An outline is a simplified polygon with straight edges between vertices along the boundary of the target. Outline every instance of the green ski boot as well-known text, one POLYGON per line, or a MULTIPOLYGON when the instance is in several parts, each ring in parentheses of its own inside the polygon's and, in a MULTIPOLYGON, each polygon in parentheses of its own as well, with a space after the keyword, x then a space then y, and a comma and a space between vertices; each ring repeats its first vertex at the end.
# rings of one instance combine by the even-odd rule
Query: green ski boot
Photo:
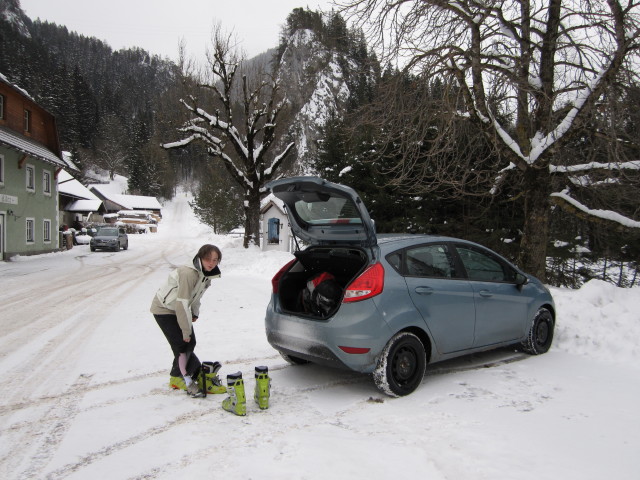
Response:
POLYGON ((178 390, 186 390, 186 385, 184 380, 183 377, 179 376, 170 376, 170 379, 169 384, 170 388, 178 390))
POLYGON ((222 408, 225 410, 240 416, 246 416, 246 401, 243 381, 241 372, 236 373, 227 375, 227 391, 229 396, 222 401, 222 408))
POLYGON ((202 367, 205 374, 206 386, 205 390, 207 394, 222 394, 226 393, 227 389, 223 386, 217 372, 221 369, 221 363, 217 362, 203 362, 202 367))
POLYGON ((255 380, 256 382, 254 392, 254 399, 260 409, 268 409, 269 405, 270 391, 270 378, 268 375, 268 366, 257 366, 255 369, 255 380))

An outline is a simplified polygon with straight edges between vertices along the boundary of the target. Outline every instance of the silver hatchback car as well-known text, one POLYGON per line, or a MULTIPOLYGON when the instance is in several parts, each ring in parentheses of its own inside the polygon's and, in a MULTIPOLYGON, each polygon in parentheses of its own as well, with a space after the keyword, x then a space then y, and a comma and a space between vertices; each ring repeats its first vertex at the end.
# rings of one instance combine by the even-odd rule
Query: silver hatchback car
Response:
POLYGON ((372 374, 377 387, 390 396, 403 396, 411 393, 420 385, 428 364, 512 344, 531 354, 546 353, 552 343, 555 321, 555 305, 549 290, 536 278, 525 273, 496 253, 475 243, 455 238, 425 235, 376 235, 373 223, 363 203, 353 189, 315 177, 293 177, 270 182, 266 187, 285 204, 293 232, 307 247, 294 253, 296 258, 283 267, 272 279, 273 292, 266 313, 265 323, 268 342, 290 363, 314 362, 372 374))

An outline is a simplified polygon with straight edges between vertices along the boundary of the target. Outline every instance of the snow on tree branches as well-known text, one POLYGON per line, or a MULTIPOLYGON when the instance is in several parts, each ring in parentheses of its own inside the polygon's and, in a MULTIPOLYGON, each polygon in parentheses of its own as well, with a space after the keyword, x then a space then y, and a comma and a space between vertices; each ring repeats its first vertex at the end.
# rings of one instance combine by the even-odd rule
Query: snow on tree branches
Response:
POLYGON ((271 154, 270 150, 278 136, 278 118, 287 105, 286 99, 281 96, 275 74, 270 78, 265 72, 259 72, 250 78, 246 73, 241 76, 240 86, 237 81, 237 73, 242 70, 242 61, 233 48, 230 36, 225 36, 219 28, 214 28, 212 51, 209 55, 210 80, 199 85, 201 91, 199 96, 193 95, 180 101, 191 114, 191 118, 178 130, 186 136, 182 139, 164 144, 165 149, 183 147, 195 141, 203 142, 210 156, 221 160, 227 171, 244 191, 245 230, 244 247, 251 243, 259 245, 259 206, 265 183, 274 178, 283 162, 293 150, 294 142, 288 143, 278 152, 271 154))

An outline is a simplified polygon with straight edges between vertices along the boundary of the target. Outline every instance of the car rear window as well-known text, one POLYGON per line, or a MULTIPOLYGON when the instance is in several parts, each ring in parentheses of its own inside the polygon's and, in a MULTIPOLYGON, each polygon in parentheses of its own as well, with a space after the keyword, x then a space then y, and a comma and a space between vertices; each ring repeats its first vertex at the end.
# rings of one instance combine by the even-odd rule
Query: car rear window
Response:
POLYGON ((295 202, 294 207, 298 216, 304 221, 310 224, 317 225, 348 224, 361 224, 362 222, 355 205, 351 200, 342 197, 332 196, 325 200, 311 201, 307 201, 299 200, 295 202))

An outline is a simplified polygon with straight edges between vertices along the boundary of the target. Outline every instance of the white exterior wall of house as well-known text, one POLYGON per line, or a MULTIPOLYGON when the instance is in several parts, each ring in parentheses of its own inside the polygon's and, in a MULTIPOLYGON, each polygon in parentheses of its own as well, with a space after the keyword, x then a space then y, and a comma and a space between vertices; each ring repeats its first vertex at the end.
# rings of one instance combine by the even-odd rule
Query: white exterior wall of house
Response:
POLYGON ((284 207, 277 204, 275 198, 271 198, 267 197, 263 203, 260 213, 261 237, 261 247, 263 251, 293 251, 293 238, 291 232, 287 215, 284 211, 284 207))

